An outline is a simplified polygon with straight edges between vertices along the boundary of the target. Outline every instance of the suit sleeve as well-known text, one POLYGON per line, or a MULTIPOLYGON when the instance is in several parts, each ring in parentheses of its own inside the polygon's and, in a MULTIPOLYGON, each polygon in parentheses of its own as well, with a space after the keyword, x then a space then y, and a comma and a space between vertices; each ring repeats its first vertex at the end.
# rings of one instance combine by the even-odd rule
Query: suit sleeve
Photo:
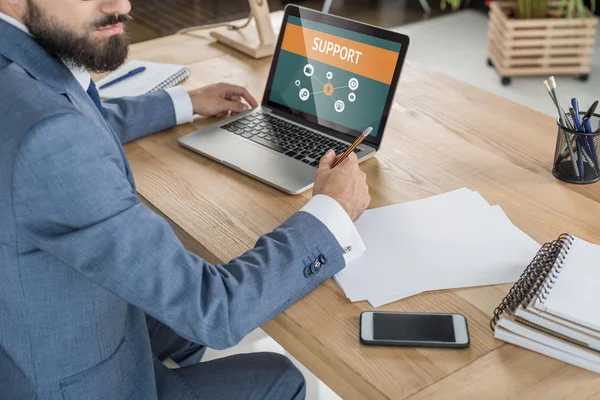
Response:
POLYGON ((298 300, 344 267, 343 250, 331 232, 316 218, 305 212, 298 212, 272 232, 261 237, 253 249, 225 264, 211 265, 196 255, 186 251, 167 222, 140 203, 122 168, 118 152, 99 138, 104 132, 91 130, 84 117, 74 114, 65 114, 42 121, 32 129, 22 143, 15 165, 13 180, 13 203, 19 226, 19 240, 36 246, 100 285, 169 326, 185 338, 218 349, 232 346, 248 333, 298 300), (316 270, 314 261, 320 257, 327 262, 316 270))
POLYGON ((105 117, 123 144, 148 135, 170 128, 176 125, 176 114, 173 102, 170 95, 164 91, 158 91, 152 93, 134 97, 126 97, 107 100, 102 103, 105 113, 105 117))

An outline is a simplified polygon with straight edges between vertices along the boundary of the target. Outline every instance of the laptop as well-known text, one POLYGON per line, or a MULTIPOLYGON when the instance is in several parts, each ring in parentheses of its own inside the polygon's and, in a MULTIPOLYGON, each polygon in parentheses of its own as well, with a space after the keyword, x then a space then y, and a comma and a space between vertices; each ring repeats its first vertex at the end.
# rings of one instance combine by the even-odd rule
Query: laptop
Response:
POLYGON ((292 5, 287 5, 261 106, 225 119, 214 125, 200 129, 178 139, 181 145, 290 194, 298 194, 312 187, 319 161, 329 148, 339 154, 345 151, 366 128, 371 127, 372 131, 356 149, 360 162, 370 158, 379 150, 409 42, 408 36, 362 23, 292 5))

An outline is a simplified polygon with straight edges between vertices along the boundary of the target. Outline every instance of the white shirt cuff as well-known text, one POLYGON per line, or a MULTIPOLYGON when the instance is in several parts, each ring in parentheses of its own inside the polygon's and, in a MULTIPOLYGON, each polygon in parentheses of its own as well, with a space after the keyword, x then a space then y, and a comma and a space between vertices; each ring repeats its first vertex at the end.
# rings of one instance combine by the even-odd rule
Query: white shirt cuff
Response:
POLYGON ((176 118, 176 124, 179 125, 193 121, 193 107, 190 96, 186 90, 181 86, 177 86, 165 90, 169 96, 170 96, 174 106, 176 118))
POLYGON ((331 232, 345 251, 344 258, 347 264, 359 257, 366 249, 366 248, 354 224, 347 213, 336 200, 328 196, 319 194, 314 197, 300 210, 309 213, 321 221, 331 232))

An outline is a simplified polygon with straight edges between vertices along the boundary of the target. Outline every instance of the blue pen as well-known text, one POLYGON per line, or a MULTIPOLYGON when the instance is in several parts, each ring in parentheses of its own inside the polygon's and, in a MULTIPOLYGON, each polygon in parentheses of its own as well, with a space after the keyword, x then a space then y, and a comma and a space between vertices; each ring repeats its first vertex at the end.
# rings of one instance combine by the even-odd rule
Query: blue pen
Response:
MULTIPOLYGON (((593 142, 593 138, 585 136, 578 137, 580 145, 583 147, 582 151, 588 153, 589 157, 594 157, 595 153, 595 147, 593 142), (591 138, 591 143, 589 142, 591 138)), ((580 121, 580 114, 578 101, 576 98, 572 98, 571 103, 574 111, 573 118, 575 122, 577 130, 580 132, 587 132, 580 121)))
POLYGON ((579 110, 579 106, 578 102, 576 98, 572 98, 571 102, 575 115, 574 113, 573 117, 577 130, 580 132, 584 131, 582 129, 579 116, 580 115, 579 110))
MULTIPOLYGON (((584 174, 585 172, 583 162, 583 152, 588 151, 587 146, 588 145, 587 138, 580 136, 578 136, 576 140, 578 144, 579 165, 581 180, 584 180, 584 174)), ((577 98, 572 98, 571 102, 572 106, 573 112, 572 114, 577 131, 583 132, 583 129, 580 120, 579 106, 577 98)))
POLYGON ((104 89, 129 78, 145 71, 146 69, 147 68, 142 66, 135 69, 122 76, 115 79, 99 87, 99 89, 104 89))
MULTIPOLYGON (((591 127, 591 122, 588 120, 593 116, 596 109, 600 101, 595 101, 588 110, 582 118, 584 125, 584 129, 589 133, 593 133, 593 129, 591 127), (585 122, 586 118, 590 126, 586 127, 585 122)), ((587 141, 589 147, 596 164, 596 166, 600 168, 597 162, 597 156, 596 147, 594 141, 594 137, 589 136, 586 137, 587 141)))
MULTIPOLYGON (((576 148, 579 167, 579 179, 584 181, 584 177, 583 154, 583 142, 581 139, 580 135, 575 135, 576 148)), ((571 116, 578 132, 581 132, 581 127, 578 116, 575 112, 574 107, 570 107, 569 110, 571 116)))

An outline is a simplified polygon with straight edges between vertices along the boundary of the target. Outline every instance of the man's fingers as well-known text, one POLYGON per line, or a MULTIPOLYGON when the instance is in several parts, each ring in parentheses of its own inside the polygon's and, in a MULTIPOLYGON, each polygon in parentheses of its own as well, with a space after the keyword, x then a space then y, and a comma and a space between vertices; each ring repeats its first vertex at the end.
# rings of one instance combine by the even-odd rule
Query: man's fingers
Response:
POLYGON ((240 96, 245 99, 248 104, 253 108, 257 107, 258 105, 257 101, 254 98, 244 87, 239 86, 235 85, 231 85, 230 88, 233 95, 240 96))
POLYGON ((258 103, 256 100, 246 89, 242 88, 243 90, 242 96, 247 102, 250 106, 251 108, 255 108, 258 107, 258 103))
POLYGON ((330 169, 336 159, 336 156, 334 151, 330 149, 327 152, 321 159, 319 163, 319 169, 330 169))
POLYGON ((220 111, 224 111, 225 112, 229 111, 234 112, 238 112, 236 113, 242 112, 248 109, 247 105, 239 101, 231 101, 223 100, 219 105, 220 111))
MULTIPOLYGON (((242 104, 243 108, 243 112, 244 111, 250 108, 249 107, 249 106, 242 102, 241 98, 238 96, 234 96, 239 98, 235 99, 231 99, 231 101, 238 102, 236 103, 242 104)), ((231 113, 232 115, 236 115, 240 113, 236 111, 232 111, 231 113)))
POLYGON ((358 164, 358 157, 356 153, 354 152, 353 152, 347 156, 346 159, 344 159, 340 165, 341 166, 346 166, 350 167, 357 166, 358 164))

